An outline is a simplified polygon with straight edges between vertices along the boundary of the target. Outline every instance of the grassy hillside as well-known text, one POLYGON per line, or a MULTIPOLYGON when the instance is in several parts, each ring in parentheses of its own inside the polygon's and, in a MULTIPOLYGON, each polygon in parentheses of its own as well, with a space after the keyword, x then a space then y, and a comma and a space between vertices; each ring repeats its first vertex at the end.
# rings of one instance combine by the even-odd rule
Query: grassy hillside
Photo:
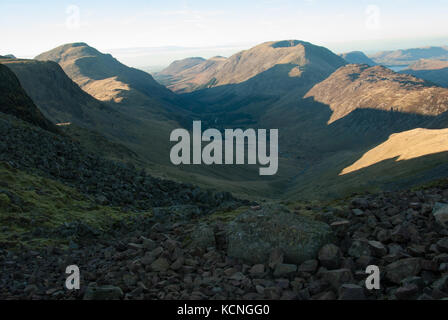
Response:
POLYGON ((74 188, 64 185, 59 182, 34 174, 27 173, 13 168, 4 162, 0 162, 0 179, 1 183, 0 198, 0 223, 1 227, 0 240, 0 247, 6 248, 17 247, 40 248, 51 245, 67 247, 71 241, 83 241, 75 237, 67 237, 63 232, 71 227, 82 226, 86 231, 86 241, 89 236, 110 231, 117 222, 124 222, 135 217, 151 216, 151 212, 143 213, 124 212, 118 208, 109 207, 98 205, 86 196, 81 194, 74 188))

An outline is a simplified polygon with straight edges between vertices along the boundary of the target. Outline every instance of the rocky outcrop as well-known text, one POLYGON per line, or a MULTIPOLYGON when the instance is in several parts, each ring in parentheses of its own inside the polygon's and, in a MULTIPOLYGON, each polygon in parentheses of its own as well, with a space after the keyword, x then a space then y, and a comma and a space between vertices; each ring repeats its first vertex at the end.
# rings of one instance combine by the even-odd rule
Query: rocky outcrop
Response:
POLYGON ((382 66, 373 66, 352 64, 339 69, 326 79, 313 87, 304 97, 312 97, 315 101, 329 105, 333 113, 328 123, 331 123, 346 116, 357 109, 371 109, 429 116, 437 116, 448 110, 448 90, 421 79, 408 75, 396 73, 389 69, 382 66))

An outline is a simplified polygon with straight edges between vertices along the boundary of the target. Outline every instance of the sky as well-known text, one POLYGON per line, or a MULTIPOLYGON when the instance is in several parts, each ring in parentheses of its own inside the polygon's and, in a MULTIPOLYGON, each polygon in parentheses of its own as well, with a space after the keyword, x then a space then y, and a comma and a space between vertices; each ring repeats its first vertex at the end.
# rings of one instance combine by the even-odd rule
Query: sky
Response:
POLYGON ((216 55, 226 56, 265 41, 289 39, 299 39, 326 46, 337 53, 354 50, 361 50, 371 54, 376 51, 433 45, 448 45, 448 0, 417 1, 413 0, 355 0, 340 1, 320 0, 275 0, 177 1, 146 1, 138 0, 116 1, 75 0, 67 1, 45 1, 0 0, 0 55, 11 53, 19 57, 29 58, 65 43, 85 42, 101 51, 111 53, 125 63, 135 66, 147 66, 164 65, 175 59, 191 56, 202 56, 206 58, 216 55))

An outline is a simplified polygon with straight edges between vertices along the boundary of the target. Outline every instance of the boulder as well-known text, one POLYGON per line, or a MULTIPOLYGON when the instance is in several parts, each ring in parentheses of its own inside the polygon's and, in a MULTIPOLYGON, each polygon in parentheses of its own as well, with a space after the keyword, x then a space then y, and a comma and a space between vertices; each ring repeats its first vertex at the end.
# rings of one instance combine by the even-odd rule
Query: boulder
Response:
POLYGON ((265 266, 262 264, 257 264, 253 266, 252 267, 249 271, 250 274, 254 276, 259 276, 264 274, 265 272, 265 266))
POLYGON ((348 251, 349 255, 355 258, 359 258, 362 256, 370 256, 371 252, 370 247, 367 241, 363 240, 354 240, 348 251))
POLYGON ((215 234, 213 228, 207 225, 201 225, 196 228, 195 228, 191 234, 191 241, 190 246, 194 248, 199 248, 204 250, 210 247, 215 247, 216 245, 215 234))
POLYGON ((118 300, 122 298, 123 296, 123 291, 118 287, 110 285, 106 285, 104 286, 97 287, 93 286, 90 286, 87 288, 83 298, 85 300, 118 300))
POLYGON ((255 211, 251 210, 243 213, 236 217, 233 221, 229 223, 227 230, 228 250, 228 255, 232 257, 241 259, 251 264, 264 263, 268 261, 270 252, 276 248, 281 249, 285 257, 285 261, 296 264, 300 264, 307 260, 316 258, 318 252, 321 247, 333 240, 333 235, 330 227, 325 223, 292 213, 287 208, 280 206, 272 205, 270 206, 265 206, 260 210, 255 211))
POLYGON ((382 244, 381 242, 375 241, 371 240, 373 241, 368 241, 368 244, 371 251, 374 256, 380 258, 384 256, 388 253, 387 247, 382 244))
POLYGON ((405 285, 400 287, 395 291, 395 295, 397 299, 402 300, 407 300, 415 298, 415 296, 418 292, 418 286, 415 284, 407 284, 405 285))
POLYGON ((314 273, 316 272, 318 265, 318 261, 316 260, 307 260, 300 265, 298 269, 299 272, 314 273))
POLYGON ((351 270, 347 269, 338 269, 336 270, 324 271, 322 274, 322 278, 326 281, 331 284, 331 285, 335 290, 339 289, 342 284, 345 284, 352 283, 354 280, 351 270))
POLYGON ((392 263, 386 266, 385 270, 386 272, 386 279, 394 283, 399 284, 406 278, 418 275, 421 270, 421 259, 417 258, 405 258, 392 263))
POLYGON ((448 253, 448 237, 447 237, 439 240, 436 244, 438 250, 443 253, 448 253))
POLYGON ((437 223, 443 227, 447 227, 448 225, 448 204, 438 203, 434 204, 433 215, 437 223))
POLYGON ((336 269, 340 267, 342 255, 341 251, 336 245, 332 244, 327 244, 321 248, 318 254, 318 258, 321 264, 328 269, 336 269))
POLYGON ((364 290, 364 288, 358 285, 354 284, 343 284, 339 289, 339 299, 342 300, 365 300, 366 298, 364 290))
POLYGON ((170 264, 168 260, 165 258, 159 258, 156 260, 150 265, 151 269, 152 270, 156 272, 161 272, 166 271, 170 268, 170 264))
POLYGON ((274 271, 274 276, 277 277, 287 276, 297 271, 297 265, 293 264, 277 264, 274 271))

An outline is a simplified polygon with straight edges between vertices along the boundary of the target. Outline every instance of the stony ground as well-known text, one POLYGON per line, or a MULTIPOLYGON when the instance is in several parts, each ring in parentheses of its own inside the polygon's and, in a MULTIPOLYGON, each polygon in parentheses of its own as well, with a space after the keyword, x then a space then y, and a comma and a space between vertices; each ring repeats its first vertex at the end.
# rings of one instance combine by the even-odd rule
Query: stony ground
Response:
MULTIPOLYGON (((317 219, 329 224, 336 236, 333 241, 320 248, 314 259, 309 259, 299 264, 291 263, 279 248, 274 248, 264 263, 249 264, 240 259, 228 257, 227 251, 230 223, 217 220, 186 220, 158 222, 156 218, 137 222, 134 228, 127 226, 117 227, 114 234, 107 238, 89 240, 65 252, 52 247, 43 252, 24 251, 18 252, 0 250, 0 263, 2 267, 0 278, 0 299, 219 299, 441 299, 448 298, 448 230, 445 224, 448 220, 448 190, 444 187, 433 187, 421 191, 388 193, 352 198, 345 206, 318 208, 297 207, 295 215, 306 209, 315 210, 317 219), (63 288, 65 281, 65 267, 70 264, 79 265, 81 272, 81 290, 71 292, 63 288), (373 264, 379 266, 381 273, 381 289, 369 291, 365 289, 366 266, 373 264)), ((249 214, 263 211, 265 205, 248 208, 249 214)))

